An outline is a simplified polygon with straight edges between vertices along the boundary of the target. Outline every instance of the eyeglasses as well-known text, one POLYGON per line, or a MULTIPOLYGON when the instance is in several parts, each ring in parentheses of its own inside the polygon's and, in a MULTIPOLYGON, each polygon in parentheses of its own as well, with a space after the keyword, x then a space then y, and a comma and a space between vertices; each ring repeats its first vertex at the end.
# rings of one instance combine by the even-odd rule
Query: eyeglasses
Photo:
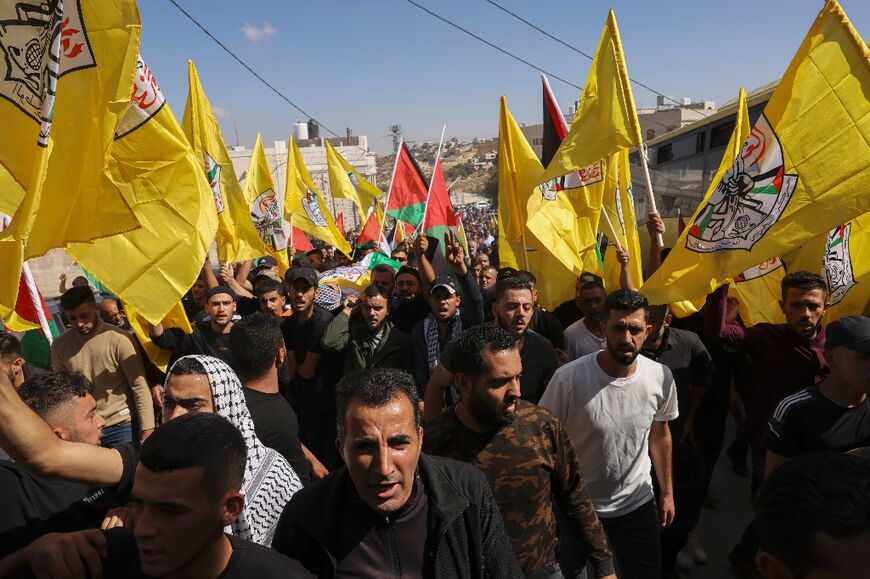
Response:
POLYGON ((394 260, 400 263, 404 263, 408 261, 408 258, 406 257, 394 257, 394 260))

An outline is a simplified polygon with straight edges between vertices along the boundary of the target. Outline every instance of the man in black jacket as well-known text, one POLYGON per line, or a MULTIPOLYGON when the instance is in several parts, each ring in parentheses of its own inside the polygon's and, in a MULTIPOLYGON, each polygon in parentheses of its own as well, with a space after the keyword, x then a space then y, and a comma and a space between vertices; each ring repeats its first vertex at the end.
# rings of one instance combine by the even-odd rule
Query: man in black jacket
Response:
POLYGON ((359 372, 346 377, 336 386, 338 443, 346 465, 298 493, 286 506, 271 547, 297 560, 319 577, 350 576, 473 577, 522 577, 485 476, 469 464, 421 454, 422 439, 421 416, 414 379, 405 371, 383 368, 359 372))

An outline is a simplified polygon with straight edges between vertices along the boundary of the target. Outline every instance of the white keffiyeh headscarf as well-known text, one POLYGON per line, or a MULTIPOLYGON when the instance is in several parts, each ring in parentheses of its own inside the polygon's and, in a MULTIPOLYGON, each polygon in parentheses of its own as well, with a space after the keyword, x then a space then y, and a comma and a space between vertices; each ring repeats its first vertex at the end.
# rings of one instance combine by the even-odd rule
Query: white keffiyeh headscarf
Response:
MULTIPOLYGON (((233 370, 223 361, 213 357, 192 354, 179 359, 192 358, 201 364, 211 387, 215 412, 233 424, 243 435, 247 448, 247 459, 242 490, 246 500, 241 516, 232 524, 228 532, 243 539, 270 547, 280 517, 285 506, 295 492, 302 488, 301 481, 288 462, 277 452, 264 446, 255 434, 254 425, 246 403, 241 383, 233 370)), ((171 368, 166 379, 167 384, 172 374, 171 368)))

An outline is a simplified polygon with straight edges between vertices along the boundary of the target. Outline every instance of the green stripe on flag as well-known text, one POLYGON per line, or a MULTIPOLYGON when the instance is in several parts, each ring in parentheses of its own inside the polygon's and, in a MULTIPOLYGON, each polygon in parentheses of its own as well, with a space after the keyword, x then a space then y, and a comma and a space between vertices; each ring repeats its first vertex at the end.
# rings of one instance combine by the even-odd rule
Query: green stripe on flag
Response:
POLYGON ((419 226, 423 219, 425 208, 425 203, 419 203, 389 210, 388 209, 387 214, 400 221, 411 224, 415 227, 419 226))

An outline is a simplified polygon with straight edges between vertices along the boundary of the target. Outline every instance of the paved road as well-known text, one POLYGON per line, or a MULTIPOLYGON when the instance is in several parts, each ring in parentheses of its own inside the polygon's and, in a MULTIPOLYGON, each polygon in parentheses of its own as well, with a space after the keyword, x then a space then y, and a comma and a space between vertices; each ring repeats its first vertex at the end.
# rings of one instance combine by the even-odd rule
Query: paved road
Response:
MULTIPOLYGON (((749 498, 749 480, 735 475, 729 459, 725 456, 723 451, 716 466, 709 492, 709 496, 716 508, 704 508, 696 531, 703 546, 709 557, 709 563, 702 565, 697 565, 690 571, 679 571, 681 577, 696 579, 733 579, 741 577, 729 563, 727 557, 729 552, 738 541, 744 529, 753 516, 749 498)), ((733 440, 734 430, 729 417, 729 425, 726 437, 725 448, 733 440)))

